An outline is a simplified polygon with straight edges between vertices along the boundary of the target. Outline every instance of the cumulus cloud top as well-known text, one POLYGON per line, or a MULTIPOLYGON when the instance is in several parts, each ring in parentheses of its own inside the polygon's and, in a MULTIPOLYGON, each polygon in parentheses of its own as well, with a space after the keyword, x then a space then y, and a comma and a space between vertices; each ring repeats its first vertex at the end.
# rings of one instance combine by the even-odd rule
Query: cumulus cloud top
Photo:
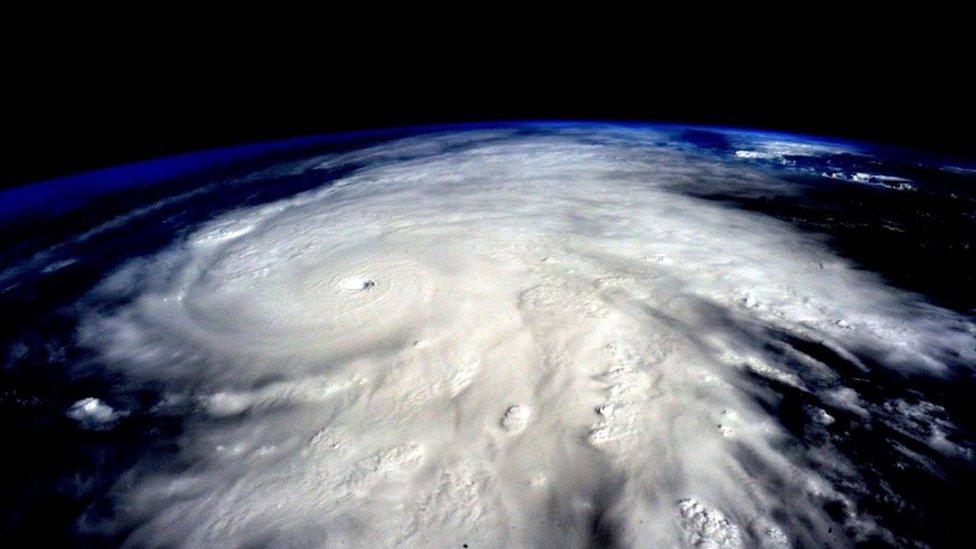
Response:
POLYGON ((86 427, 91 428, 103 428, 111 425, 124 415, 122 412, 116 410, 98 398, 88 397, 75 402, 70 408, 67 413, 68 416, 76 420, 86 427))
MULTIPOLYGON (((811 408, 809 421, 830 430, 836 413, 873 413, 843 377, 822 361, 791 348, 773 333, 811 340, 854 363, 867 354, 898 374, 944 375, 949 358, 972 361, 972 326, 948 312, 921 304, 835 258, 820 240, 765 217, 686 196, 681 187, 755 182, 750 166, 659 145, 665 137, 648 130, 563 130, 524 133, 498 131, 420 136, 328 159, 321 169, 353 164, 359 169, 313 192, 217 217, 159 255, 134 261, 104 282, 91 299, 123 301, 85 319, 79 338, 113 367, 136 379, 152 380, 190 403, 181 453, 188 467, 143 473, 120 496, 136 529, 132 541, 183 545, 306 544, 565 546, 598 542, 640 546, 829 544, 880 530, 835 480, 859 482, 844 455, 828 450, 822 467, 799 457, 782 425, 757 395, 772 385, 815 396, 832 412, 811 408), (823 511, 826 502, 841 502, 847 511, 840 519, 823 511)), ((914 418, 931 410, 915 404, 914 418)), ((944 440, 926 430, 918 438, 944 440)))

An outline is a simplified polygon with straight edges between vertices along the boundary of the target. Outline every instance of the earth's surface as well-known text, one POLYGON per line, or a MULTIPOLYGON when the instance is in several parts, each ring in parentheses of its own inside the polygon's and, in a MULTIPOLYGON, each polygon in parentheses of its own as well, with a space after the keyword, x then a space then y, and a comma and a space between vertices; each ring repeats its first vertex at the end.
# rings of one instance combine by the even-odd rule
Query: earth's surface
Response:
POLYGON ((0 539, 100 544, 215 546, 263 545, 434 546, 777 546, 962 544, 973 539, 976 479, 974 272, 976 172, 971 165, 856 143, 710 128, 558 123, 419 129, 294 140, 154 161, 0 193, 0 409, 5 457, 0 506, 0 539))

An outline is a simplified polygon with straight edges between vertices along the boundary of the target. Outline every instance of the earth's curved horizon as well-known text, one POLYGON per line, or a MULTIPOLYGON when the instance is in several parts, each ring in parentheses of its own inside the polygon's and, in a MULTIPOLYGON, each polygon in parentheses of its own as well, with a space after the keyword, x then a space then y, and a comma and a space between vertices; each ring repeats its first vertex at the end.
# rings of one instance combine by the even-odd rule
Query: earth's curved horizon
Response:
POLYGON ((976 417, 970 395, 976 386, 976 167, 923 154, 843 140, 755 130, 668 124, 550 121, 417 127, 308 137, 181 155, 0 191, 0 416, 13 448, 0 502, 0 534, 7 539, 83 544, 174 545, 566 547, 950 545, 968 540, 976 475, 976 417))

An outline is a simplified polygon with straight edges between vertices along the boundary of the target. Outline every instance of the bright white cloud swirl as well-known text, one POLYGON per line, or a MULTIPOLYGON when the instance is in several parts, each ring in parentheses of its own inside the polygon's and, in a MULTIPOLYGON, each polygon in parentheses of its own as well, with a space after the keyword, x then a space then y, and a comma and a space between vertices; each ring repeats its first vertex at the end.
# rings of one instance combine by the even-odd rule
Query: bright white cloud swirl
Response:
MULTIPOLYGON (((846 491, 859 481, 845 455, 824 447, 819 466, 790 447, 790 435, 756 398, 758 378, 787 384, 853 414, 869 413, 841 376, 811 356, 787 365, 770 352, 772 330, 819 342, 843 356, 866 353, 894 371, 944 374, 946 352, 971 360, 972 328, 956 316, 886 287, 874 276, 852 269, 818 240, 774 219, 681 194, 686 186, 757 184, 756 168, 657 144, 664 138, 646 130, 543 132, 539 134, 475 132, 418 137, 332 158, 324 168, 353 163, 363 167, 327 187, 277 202, 220 216, 157 256, 134 261, 103 283, 93 298, 129 297, 125 304, 86 318, 79 337, 109 364, 133 378, 161 384, 187 415, 178 468, 143 467, 118 491, 127 520, 137 526, 130 541, 196 546, 261 544, 567 547, 599 542, 651 547, 691 544, 718 546, 844 543, 880 529, 846 491), (823 508, 830 500, 843 502, 844 518, 831 517, 823 508)), ((833 417, 817 408, 811 418, 829 430, 833 417)), ((942 438, 948 452, 969 452, 942 438)))

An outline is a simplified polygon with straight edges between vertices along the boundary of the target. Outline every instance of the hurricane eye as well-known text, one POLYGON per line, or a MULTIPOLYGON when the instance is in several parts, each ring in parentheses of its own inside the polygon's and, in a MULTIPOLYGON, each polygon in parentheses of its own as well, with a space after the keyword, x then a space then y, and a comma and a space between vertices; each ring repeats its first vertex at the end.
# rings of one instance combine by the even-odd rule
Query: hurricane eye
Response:
POLYGON ((353 292, 367 291, 376 286, 375 281, 367 277, 359 276, 351 276, 342 280, 339 285, 342 290, 353 292))

